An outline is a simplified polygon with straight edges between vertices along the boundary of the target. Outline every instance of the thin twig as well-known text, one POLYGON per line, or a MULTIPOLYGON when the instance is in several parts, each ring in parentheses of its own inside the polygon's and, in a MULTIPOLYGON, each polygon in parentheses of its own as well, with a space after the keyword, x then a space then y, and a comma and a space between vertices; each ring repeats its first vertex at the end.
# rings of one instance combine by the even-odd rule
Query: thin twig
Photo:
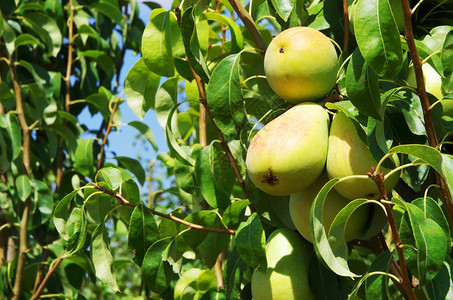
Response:
POLYGON ((349 44, 349 21, 348 4, 348 0, 343 0, 343 7, 344 25, 344 39, 343 50, 344 52, 348 52, 349 44))
POLYGON ((51 276, 55 271, 63 260, 64 252, 58 257, 58 258, 55 262, 51 267, 47 273, 43 280, 36 291, 35 290, 30 300, 34 300, 38 299, 42 292, 45 286, 49 280, 51 276))
MULTIPOLYGON (((413 64, 414 68, 417 86, 417 92, 420 99, 424 117, 424 121, 429 144, 432 147, 436 148, 438 143, 435 130, 429 101, 427 96, 422 67, 422 63, 418 54, 413 34, 411 19, 411 10, 407 0, 401 0, 401 2, 404 18, 405 32, 405 36, 413 64)), ((445 183, 442 177, 436 171, 436 181, 440 188, 440 193, 447 212, 447 216, 449 220, 450 227, 453 231, 453 204, 445 183)))
MULTIPOLYGON (((21 89, 14 60, 11 56, 9 66, 13 83, 16 103, 16 111, 22 131, 22 158, 26 174, 29 178, 30 174, 30 130, 25 117, 21 89)), ((27 230, 31 206, 32 204, 30 198, 25 200, 25 205, 20 223, 19 242, 19 254, 16 271, 15 280, 13 291, 14 295, 12 299, 16 300, 20 298, 20 294, 26 261, 27 243, 27 230)))
MULTIPOLYGON (((66 69, 66 74, 64 79, 65 83, 65 111, 69 113, 71 103, 71 99, 70 90, 71 89, 70 80, 72 70, 73 56, 73 34, 74 12, 75 8, 73 4, 73 0, 69 0, 68 5, 69 12, 68 27, 68 55, 66 69)), ((64 146, 64 140, 62 139, 59 146, 57 160, 56 190, 59 190, 63 174, 64 146)))
MULTIPOLYGON (((411 300, 417 299, 412 289, 411 282, 408 275, 403 249, 403 244, 400 238, 391 206, 388 203, 388 197, 384 182, 385 178, 385 174, 383 172, 379 174, 376 173, 376 170, 373 166, 368 174, 368 175, 377 185, 381 195, 381 199, 384 200, 383 204, 386 210, 387 216, 392 232, 399 260, 400 269, 402 282, 401 283, 403 287, 405 292, 404 297, 411 300)), ((387 247, 384 238, 383 244, 387 247)))
POLYGON ((258 49, 262 50, 261 54, 264 56, 264 53, 267 47, 267 45, 252 18, 248 12, 245 9, 241 3, 237 0, 228 0, 237 14, 244 24, 246 28, 250 34, 255 44, 258 49))
POLYGON ((113 124, 114 115, 116 111, 118 108, 120 100, 119 97, 118 98, 113 107, 111 113, 107 127, 106 132, 103 139, 101 146, 100 154, 97 166, 97 170, 99 170, 101 167, 104 161, 105 151, 105 147, 108 140, 108 137, 111 131, 113 124))
MULTIPOLYGON (((184 225, 192 229, 200 230, 210 232, 224 234, 234 235, 237 233, 233 230, 207 227, 189 222, 182 219, 176 217, 170 214, 164 214, 150 208, 148 208, 151 213, 158 216, 171 220, 184 225)), ((119 200, 124 204, 133 207, 137 206, 123 197, 120 193, 116 193, 104 188, 97 183, 92 183, 94 188, 103 192, 119 200)))

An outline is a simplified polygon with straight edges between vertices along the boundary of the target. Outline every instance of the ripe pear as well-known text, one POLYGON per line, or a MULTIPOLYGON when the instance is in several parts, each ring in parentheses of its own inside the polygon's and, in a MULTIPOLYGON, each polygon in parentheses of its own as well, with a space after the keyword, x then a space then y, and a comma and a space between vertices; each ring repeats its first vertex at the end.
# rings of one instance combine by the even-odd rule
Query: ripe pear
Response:
POLYGON ((296 300, 301 299, 308 300, 315 299, 308 285, 308 275, 309 261, 312 254, 312 246, 301 238, 293 231, 287 228, 278 228, 268 238, 266 246, 267 270, 263 273, 257 270, 253 272, 251 284, 252 294, 253 299, 258 300, 296 300))
POLYGON ((265 192, 274 195, 289 195, 304 189, 312 183, 321 173, 325 165, 328 147, 328 138, 329 116, 323 107, 314 103, 305 102, 293 107, 261 128, 252 140, 247 151, 246 164, 249 177, 256 186, 265 192))
POLYGON ((275 37, 269 45, 266 51, 264 61, 264 70, 269 84, 276 94, 287 101, 295 104, 306 101, 315 101, 325 96, 334 88, 336 81, 336 76, 338 69, 338 57, 334 46, 330 40, 321 32, 313 28, 299 26, 290 28, 282 32, 275 37))
MULTIPOLYGON (((424 80, 425 84, 425 88, 427 92, 433 95, 438 99, 443 99, 442 88, 442 81, 441 77, 433 67, 429 63, 424 63, 422 66, 424 80)), ((415 73, 414 68, 412 65, 408 70, 407 82, 409 86, 416 88, 417 87, 415 73)))
MULTIPOLYGON (((329 148, 327 158, 326 167, 329 178, 341 178, 353 175, 367 175, 371 167, 375 167, 377 163, 366 144, 361 140, 353 123, 343 112, 339 112, 334 117, 331 126, 329 138, 329 148)), ((380 194, 376 183, 369 178, 355 179, 347 179, 335 185, 334 188, 343 196, 351 200, 359 198, 378 199, 380 194)), ((400 173, 396 172, 385 181, 385 186, 387 191, 393 189, 399 179, 400 173)), ((388 173, 391 170, 381 167, 380 172, 388 173)), ((391 157, 396 161, 397 157, 391 157)))
MULTIPOLYGON (((294 224, 302 236, 310 242, 312 243, 312 237, 310 231, 310 210, 313 202, 320 190, 328 180, 327 172, 323 172, 314 183, 302 191, 291 195, 290 198, 290 213, 294 224)), ((334 188, 329 193, 324 203, 323 216, 323 224, 327 234, 335 217, 351 200, 347 199, 339 194, 334 188)), ((346 242, 348 242, 359 237, 363 232, 367 224, 369 216, 369 210, 368 206, 361 206, 351 216, 346 226, 345 237, 346 242)))

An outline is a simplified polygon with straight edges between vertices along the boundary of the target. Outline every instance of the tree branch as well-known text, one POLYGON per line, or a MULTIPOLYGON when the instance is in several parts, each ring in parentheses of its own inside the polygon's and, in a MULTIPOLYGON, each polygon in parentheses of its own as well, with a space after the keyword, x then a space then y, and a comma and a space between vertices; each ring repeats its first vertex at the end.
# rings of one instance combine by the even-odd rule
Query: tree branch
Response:
POLYGON ((344 25, 344 39, 343 50, 344 52, 348 52, 349 44, 349 23, 348 4, 348 0, 343 0, 343 7, 344 25))
POLYGON ((215 124, 214 119, 207 105, 207 100, 204 85, 200 77, 196 73, 190 64, 190 63, 186 57, 186 61, 188 62, 192 72, 197 84, 199 92, 201 104, 205 107, 207 114, 210 118, 213 124, 215 130, 221 143, 221 145, 231 165, 239 183, 241 187, 245 199, 248 199, 248 195, 246 190, 245 183, 239 170, 235 160, 223 135, 217 125, 215 124))
POLYGON ((262 50, 261 54, 264 56, 265 51, 267 47, 267 45, 264 40, 259 31, 253 19, 238 0, 228 0, 237 14, 244 24, 246 28, 250 34, 255 44, 258 49, 262 50))
MULTIPOLYGON (((13 83, 16 103, 16 111, 22 131, 23 144, 22 145, 22 158, 26 175, 30 178, 30 130, 25 117, 21 89, 14 60, 11 56, 9 66, 13 83)), ((19 300, 22 286, 22 283, 26 261, 27 243, 27 230, 31 206, 31 201, 30 198, 26 199, 20 223, 19 242, 19 254, 15 278, 15 282, 13 290, 14 295, 13 300, 19 300)))
MULTIPOLYGON (((422 67, 422 63, 418 54, 413 34, 411 18, 411 10, 407 0, 401 0, 401 2, 404 18, 405 32, 405 36, 414 68, 417 86, 417 92, 420 99, 424 117, 426 131, 428 138, 429 146, 436 148, 438 143, 435 130, 429 101, 427 96, 422 67)), ((453 229, 453 204, 445 183, 442 177, 436 171, 436 179, 437 183, 440 187, 440 192, 444 205, 445 205, 451 229, 453 229)))
POLYGON ((45 277, 39 286, 33 294, 30 300, 34 300, 38 299, 42 292, 45 286, 49 280, 51 276, 59 266, 63 259, 64 251, 58 258, 52 266, 47 273, 45 277))
MULTIPOLYGON (((397 252, 399 260, 400 270, 401 274, 402 284, 405 294, 406 295, 402 295, 407 299, 413 300, 417 299, 412 289, 411 282, 409 279, 403 249, 403 244, 400 238, 399 234, 394 217, 392 208, 388 203, 388 199, 387 192, 384 185, 385 175, 383 172, 379 174, 376 173, 376 170, 373 166, 368 174, 368 175, 377 185, 381 195, 381 199, 386 200, 385 202, 382 202, 386 210, 388 220, 393 234, 395 245, 397 252)), ((383 241, 385 245, 385 240, 383 240, 383 241)))
POLYGON ((99 170, 101 167, 104 161, 105 151, 105 147, 108 140, 108 135, 110 134, 112 126, 113 126, 113 121, 114 115, 116 111, 118 108, 120 100, 119 97, 118 98, 113 107, 111 113, 105 134, 101 145, 100 154, 97 166, 97 170, 99 170))
MULTIPOLYGON (((207 227, 189 222, 174 216, 170 214, 164 214, 150 208, 148 208, 151 213, 158 216, 171 220, 184 225, 192 229, 200 230, 210 232, 224 234, 235 235, 236 231, 228 229, 224 229, 207 227)), ((97 183, 92 183, 94 188, 103 192, 119 200, 124 204, 133 207, 137 206, 124 198, 121 194, 113 192, 101 186, 97 183)))

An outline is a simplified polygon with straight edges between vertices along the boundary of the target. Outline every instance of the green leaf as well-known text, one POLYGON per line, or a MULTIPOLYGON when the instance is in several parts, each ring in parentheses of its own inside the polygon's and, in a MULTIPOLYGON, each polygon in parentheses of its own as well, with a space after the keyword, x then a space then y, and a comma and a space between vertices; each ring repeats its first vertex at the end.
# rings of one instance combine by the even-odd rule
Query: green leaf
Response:
POLYGON ((390 4, 388 0, 359 0, 357 3, 353 21, 356 39, 359 48, 367 64, 380 76, 390 79, 396 76, 402 67, 403 61, 403 56, 399 32, 397 25, 392 12, 390 4))
POLYGON ((209 84, 207 90, 207 100, 210 111, 215 117, 215 123, 224 134, 229 137, 238 135, 245 121, 245 115, 241 92, 241 87, 239 69, 240 54, 232 54, 225 58, 218 64, 214 70, 209 84))
POLYGON ((77 147, 75 153, 75 165, 78 170, 82 175, 92 178, 95 172, 95 169, 93 157, 93 139, 79 139, 77 147))
POLYGON ((403 244, 413 244, 415 252, 409 247, 404 248, 405 257, 409 268, 414 275, 419 279, 421 285, 428 283, 437 275, 441 268, 447 254, 449 239, 445 234, 441 227, 433 220, 427 217, 421 209, 411 203, 404 202, 397 198, 393 198, 392 202, 403 207, 408 213, 411 231, 413 236, 413 241, 402 239, 403 244))
POLYGON ((238 229, 235 236, 236 244, 236 248, 239 254, 246 264, 251 267, 254 268, 258 266, 264 269, 267 267, 266 253, 265 251, 266 239, 263 227, 259 218, 257 214, 253 213, 247 220, 247 221, 241 224, 238 229))
POLYGON ((111 19, 117 24, 123 27, 126 25, 126 21, 124 18, 122 13, 118 7, 118 5, 112 4, 116 2, 102 0, 100 2, 94 3, 89 6, 90 8, 95 10, 102 14, 111 19))
POLYGON ((147 250, 145 256, 143 260, 142 269, 142 274, 145 282, 148 287, 154 292, 159 294, 165 291, 170 285, 171 280, 173 276, 172 268, 168 261, 164 259, 163 254, 173 238, 164 238, 152 244, 147 250))
POLYGON ((141 203, 140 194, 139 188, 136 183, 133 179, 129 179, 122 181, 120 188, 120 194, 126 199, 130 202, 137 205, 141 203))
POLYGON ((231 202, 230 198, 236 178, 226 155, 217 142, 215 141, 201 150, 196 160, 195 171, 196 178, 204 198, 211 207, 223 210, 229 206, 231 202))
POLYGON ((63 38, 59 28, 55 20, 49 16, 43 13, 39 12, 29 12, 31 13, 26 13, 23 17, 24 24, 31 28, 40 38, 46 45, 51 55, 55 57, 57 56, 60 50, 62 43, 63 38))
POLYGON ((227 259, 225 263, 224 273, 224 280, 226 295, 227 299, 240 299, 242 290, 241 285, 246 267, 247 266, 240 256, 236 249, 230 252, 227 259))
POLYGON ((113 259, 109 243, 111 243, 104 223, 102 223, 97 226, 93 232, 91 240, 91 258, 94 265, 96 275, 101 281, 104 284, 108 287, 118 292, 119 288, 113 270, 113 259))
POLYGON ((20 127, 18 118, 17 117, 14 113, 10 112, 6 115, 6 129, 11 141, 12 156, 12 160, 14 160, 19 157, 21 153, 22 139, 22 135, 20 127))
MULTIPOLYGON (((86 188, 83 192, 84 192, 85 201, 83 205, 87 215, 87 219, 89 223, 99 224, 104 222, 106 217, 111 211, 115 207, 118 200, 112 196, 95 189, 86 188)), ((101 182, 100 184, 102 187, 107 188, 105 182, 101 182)))
POLYGON ((138 160, 128 157, 122 156, 114 156, 117 161, 119 166, 120 166, 126 169, 136 176, 137 179, 140 184, 143 185, 146 179, 146 175, 144 170, 141 164, 138 160))
MULTIPOLYGON (((418 198, 412 201, 412 204, 416 206, 421 209, 426 217, 435 221, 443 230, 445 234, 445 238, 448 240, 450 237, 450 229, 449 224, 445 215, 442 209, 435 200, 430 197, 424 198, 418 198)), ((448 248, 450 249, 450 244, 448 244, 448 248)))
POLYGON ((287 22, 292 10, 295 5, 295 0, 272 0, 272 2, 273 6, 280 17, 286 22, 287 22))
POLYGON ((206 237, 200 244, 197 248, 200 254, 202 261, 210 268, 214 266, 216 262, 218 256, 223 250, 227 249, 228 244, 230 240, 230 236, 226 234, 213 233, 209 233, 206 237))
POLYGON ((184 11, 181 20, 181 32, 186 54, 189 61, 191 65, 194 70, 200 77, 204 83, 209 83, 210 72, 207 66, 200 48, 197 32, 194 20, 193 12, 193 8, 191 7, 184 11))
POLYGON ((41 223, 44 223, 51 218, 54 206, 54 202, 51 191, 47 185, 43 182, 39 180, 31 179, 31 184, 33 188, 34 198, 33 196, 34 202, 38 205, 36 205, 41 215, 41 223))
MULTIPOLYGON (((390 278, 388 276, 375 274, 368 277, 365 282, 366 292, 366 299, 388 299, 387 290, 390 278)), ((392 255, 389 251, 385 251, 381 253, 374 259, 369 268, 368 273, 379 271, 387 273, 392 263, 392 255)))
POLYGON ((190 166, 195 166, 195 161, 188 153, 185 149, 188 149, 181 146, 176 139, 176 135, 173 131, 172 124, 172 118, 173 114, 177 111, 178 106, 183 103, 179 103, 172 108, 168 115, 167 122, 165 129, 166 138, 168 147, 172 156, 177 158, 181 162, 190 166))
POLYGON ((450 155, 442 154, 436 149, 425 145, 413 145, 402 145, 394 147, 389 150, 389 154, 398 153, 403 153, 411 155, 419 158, 434 168, 445 180, 448 189, 451 195, 453 195, 453 159, 450 155))
POLYGON ((162 77, 150 71, 146 65, 142 57, 129 71, 125 80, 124 89, 127 99, 127 104, 134 114, 142 120, 145 114, 149 109, 154 107, 155 95, 161 78, 162 77))
POLYGON ((348 96, 353 105, 358 109, 360 113, 367 115, 379 120, 382 120, 382 112, 378 77, 374 71, 368 66, 360 52, 359 48, 356 48, 349 63, 346 74, 346 88, 348 96))
POLYGON ((16 187, 18 194, 19 199, 23 201, 24 201, 30 196, 32 189, 30 179, 25 175, 21 175, 17 177, 15 181, 16 187))
POLYGON ((231 229, 237 229, 239 225, 243 220, 246 209, 250 202, 249 200, 239 200, 232 203, 231 203, 225 211, 222 218, 227 227, 231 229))
POLYGON ((153 133, 152 132, 150 128, 145 123, 138 121, 132 121, 127 124, 132 127, 133 127, 139 131, 151 145, 156 152, 157 152, 158 148, 155 142, 153 133))
POLYGON ((443 263, 442 267, 440 271, 432 281, 422 287, 424 291, 426 291, 428 295, 427 299, 434 300, 439 300, 450 299, 453 293, 453 261, 448 255, 446 259, 443 263))
POLYGON ((146 252, 151 245, 159 240, 159 230, 152 214, 146 206, 141 203, 136 206, 132 214, 130 222, 128 244, 129 248, 135 251, 135 254, 133 258, 134 262, 141 266, 144 257, 146 252))
POLYGON ((63 239, 68 240, 69 236, 67 228, 67 221, 70 215, 70 208, 72 199, 76 194, 79 190, 75 190, 70 193, 66 195, 63 199, 60 200, 55 209, 53 216, 53 220, 55 227, 60 235, 63 239))
POLYGON ((171 77, 174 75, 174 65, 172 49, 172 40, 171 23, 170 19, 172 16, 170 12, 163 9, 157 9, 153 10, 148 24, 143 32, 142 41, 142 53, 144 62, 152 72, 162 76, 171 77))
POLYGON ((315 297, 315 299, 323 300, 336 299, 345 299, 347 298, 344 292, 348 289, 342 285, 346 284, 344 278, 338 276, 317 260, 314 254, 310 259, 309 264, 308 274, 310 274, 308 277, 309 286, 311 291, 315 297))
POLYGON ((123 177, 120 169, 112 167, 104 167, 97 172, 96 179, 97 182, 104 181, 108 184, 108 189, 113 190, 117 189, 121 184, 123 177))
POLYGON ((14 51, 17 50, 18 47, 28 45, 35 45, 43 47, 44 46, 38 39, 31 35, 26 33, 23 33, 16 38, 14 42, 14 51))
POLYGON ((324 229, 323 220, 323 205, 329 192, 340 179, 334 178, 325 184, 316 197, 313 202, 310 213, 310 225, 311 235, 313 238, 313 243, 315 251, 320 261, 323 261, 332 271, 341 276, 350 277, 356 277, 359 276, 351 272, 347 263, 347 249, 340 247, 333 249, 329 243, 328 237, 324 229))
POLYGON ((165 129, 167 123, 167 119, 172 109, 177 103, 178 83, 178 77, 174 77, 168 79, 161 85, 157 91, 155 102, 155 108, 157 120, 161 126, 161 127, 165 129))
POLYGON ((200 15, 199 20, 199 21, 208 20, 213 20, 224 24, 227 25, 230 30, 231 34, 232 44, 231 48, 231 52, 236 53, 242 50, 244 46, 243 45, 243 36, 241 31, 239 27, 232 19, 227 17, 224 15, 216 13, 210 12, 205 12, 200 15))
POLYGON ((68 220, 68 232, 70 236, 66 244, 66 252, 73 254, 77 252, 82 249, 85 245, 87 234, 87 223, 86 214, 84 210, 76 207, 72 211, 70 216, 68 220))
POLYGON ((444 51, 441 52, 441 60, 443 68, 444 77, 442 79, 442 89, 445 94, 453 94, 453 29, 447 35, 443 47, 444 51))

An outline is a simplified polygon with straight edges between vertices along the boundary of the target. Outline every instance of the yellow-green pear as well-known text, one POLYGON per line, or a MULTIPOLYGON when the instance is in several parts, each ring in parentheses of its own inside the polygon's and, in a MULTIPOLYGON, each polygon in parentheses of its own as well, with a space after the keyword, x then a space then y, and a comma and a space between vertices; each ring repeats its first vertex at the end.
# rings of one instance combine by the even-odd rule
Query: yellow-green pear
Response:
MULTIPOLYGON (((377 163, 366 144, 360 138, 352 120, 347 117, 343 112, 339 112, 334 117, 331 125, 329 139, 329 146, 326 165, 327 172, 330 179, 335 178, 341 178, 354 175, 366 175, 370 171, 371 167, 376 167, 377 163)), ((335 185, 334 188, 343 196, 351 200, 360 198, 379 199, 380 195, 377 185, 371 178, 355 178, 353 179, 347 179, 335 185)), ((385 181, 386 190, 389 191, 394 188, 400 176, 400 172, 396 172, 385 181)), ((391 170, 381 167, 380 171, 386 174, 391 170)), ((398 160, 395 155, 394 160, 398 160)))
POLYGON ((264 61, 264 71, 269 84, 276 94, 287 101, 295 104, 306 101, 315 101, 327 95, 335 86, 338 67, 338 60, 337 53, 333 44, 324 34, 317 30, 312 28, 299 26, 290 28, 282 32, 275 37, 269 45, 266 51, 264 61))
POLYGON ((304 189, 312 183, 321 173, 325 165, 328 147, 328 138, 329 116, 323 107, 315 103, 305 102, 293 107, 261 128, 252 140, 247 151, 246 164, 249 177, 256 186, 265 192, 274 195, 289 195, 304 189))
MULTIPOLYGON (((291 195, 290 198, 290 213, 294 224, 302 236, 310 242, 312 242, 312 237, 310 231, 310 211, 313 201, 320 190, 328 180, 327 172, 323 172, 314 183, 302 191, 291 195)), ((329 193, 324 203, 323 210, 323 224, 327 234, 335 217, 351 200, 347 199, 339 194, 334 188, 329 193)), ((364 230, 367 224, 369 216, 369 210, 368 206, 362 206, 353 213, 346 226, 345 237, 346 242, 350 241, 359 237, 364 230)))
MULTIPOLYGON (((433 95, 438 99, 443 99, 442 88, 442 81, 441 77, 433 67, 429 63, 424 63, 422 66, 424 80, 425 82, 425 88, 427 92, 433 95)), ((415 88, 417 87, 415 73, 413 65, 408 69, 408 74, 407 79, 408 85, 415 88)))
POLYGON ((271 233, 267 241, 266 248, 267 268, 264 274, 256 269, 253 273, 251 282, 252 296, 254 300, 308 300, 315 299, 309 287, 308 280, 308 273, 309 261, 312 254, 312 246, 301 238, 293 231, 287 228, 280 228, 271 233))

